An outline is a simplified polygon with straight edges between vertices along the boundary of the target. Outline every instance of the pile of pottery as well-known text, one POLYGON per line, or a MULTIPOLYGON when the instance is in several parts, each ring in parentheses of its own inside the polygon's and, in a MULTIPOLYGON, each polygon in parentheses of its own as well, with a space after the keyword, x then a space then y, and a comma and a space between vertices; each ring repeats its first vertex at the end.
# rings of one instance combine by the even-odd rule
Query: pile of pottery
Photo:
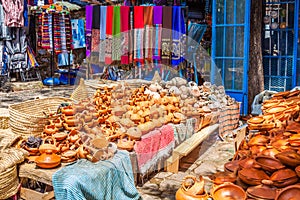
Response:
POLYGON ((216 185, 211 189, 210 193, 204 190, 204 181, 201 175, 198 181, 195 176, 191 175, 189 175, 184 178, 182 183, 181 188, 178 189, 176 193, 176 200, 206 200, 210 199, 219 200, 224 200, 228 199, 233 200, 245 200, 247 196, 246 193, 241 187, 234 184, 230 182, 221 183, 220 185, 216 185))
MULTIPOLYGON (((284 125, 287 121, 288 120, 294 117, 294 115, 298 113, 300 109, 300 90, 296 90, 292 92, 291 91, 281 92, 274 94, 272 98, 269 100, 264 101, 262 107, 263 115, 258 116, 250 118, 248 121, 248 128, 251 130, 269 130, 276 127, 280 127, 284 125)), ((300 116, 299 119, 295 119, 295 121, 300 121, 300 116)))

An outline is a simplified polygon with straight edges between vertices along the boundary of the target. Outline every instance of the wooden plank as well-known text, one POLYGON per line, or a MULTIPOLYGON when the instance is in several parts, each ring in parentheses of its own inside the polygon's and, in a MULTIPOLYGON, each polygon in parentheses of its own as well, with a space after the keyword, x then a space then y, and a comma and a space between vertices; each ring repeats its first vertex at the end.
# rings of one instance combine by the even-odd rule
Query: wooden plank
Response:
POLYGON ((238 128, 233 131, 235 138, 234 140, 235 144, 234 143, 235 147, 235 151, 237 151, 241 143, 244 139, 246 135, 247 128, 247 124, 244 125, 238 128))
POLYGON ((167 169, 166 169, 168 172, 177 173, 179 169, 179 163, 181 158, 188 155, 191 152, 212 133, 219 127, 219 124, 214 124, 203 129, 193 135, 185 141, 178 146, 173 152, 171 157, 167 159, 166 163, 167 169))
POLYGON ((42 193, 26 188, 21 187, 21 191, 20 194, 22 199, 27 200, 49 200, 54 198, 54 192, 53 190, 49 192, 42 193))

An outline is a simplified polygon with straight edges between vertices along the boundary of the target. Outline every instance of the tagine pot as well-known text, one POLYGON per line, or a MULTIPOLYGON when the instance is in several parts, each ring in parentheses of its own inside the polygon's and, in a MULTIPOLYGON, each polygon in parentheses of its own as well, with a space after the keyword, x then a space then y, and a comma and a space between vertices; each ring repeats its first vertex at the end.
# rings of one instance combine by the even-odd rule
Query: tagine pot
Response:
POLYGON ((60 156, 56 155, 52 150, 48 149, 49 150, 45 150, 41 155, 37 157, 35 161, 37 166, 41 168, 45 168, 48 169, 58 167, 56 166, 60 165, 61 160, 60 156))

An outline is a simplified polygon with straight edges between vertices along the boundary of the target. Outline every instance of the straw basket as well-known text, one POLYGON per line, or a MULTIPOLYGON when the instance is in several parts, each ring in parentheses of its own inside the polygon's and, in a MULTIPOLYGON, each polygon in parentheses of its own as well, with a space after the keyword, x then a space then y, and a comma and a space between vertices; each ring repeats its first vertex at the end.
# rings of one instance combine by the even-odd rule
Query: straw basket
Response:
POLYGON ((9 113, 7 109, 0 108, 0 129, 5 129, 9 128, 9 113))
POLYGON ((40 99, 26 101, 21 103, 15 104, 9 106, 10 122, 10 126, 13 132, 21 135, 27 137, 31 135, 38 136, 43 132, 44 127, 48 121, 47 115, 51 113, 55 113, 60 105, 60 104, 65 103, 72 103, 71 99, 64 98, 58 97, 52 97, 48 98, 40 99))
POLYGON ((16 165, 13 166, 0 173, 0 178, 1 176, 0 183, 0 199, 6 199, 12 196, 17 193, 19 184, 17 169, 16 165))
POLYGON ((78 101, 85 99, 87 99, 89 94, 88 95, 88 90, 84 82, 84 79, 82 78, 81 77, 80 82, 78 86, 74 91, 71 96, 71 99, 78 101))

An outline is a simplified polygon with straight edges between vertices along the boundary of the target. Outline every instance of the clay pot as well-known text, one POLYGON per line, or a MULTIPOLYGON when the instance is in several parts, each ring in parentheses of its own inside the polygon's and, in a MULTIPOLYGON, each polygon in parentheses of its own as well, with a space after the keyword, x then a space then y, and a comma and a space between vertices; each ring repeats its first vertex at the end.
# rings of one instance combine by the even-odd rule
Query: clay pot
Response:
POLYGON ((133 139, 134 140, 140 140, 141 136, 142 136, 142 132, 140 128, 136 127, 132 127, 128 129, 126 133, 126 135, 133 139))
POLYGON ((275 157, 282 163, 286 165, 291 167, 295 167, 299 165, 300 165, 300 155, 297 153, 293 151, 283 151, 285 152, 277 153, 275 157))
POLYGON ((278 192, 277 196, 276 196, 275 200, 297 200, 299 198, 300 194, 300 185, 291 185, 293 186, 289 186, 285 188, 278 192))
POLYGON ((208 195, 204 190, 204 180, 202 176, 199 177, 199 181, 195 176, 189 175, 188 174, 183 180, 181 188, 178 189, 176 193, 176 200, 195 200, 193 199, 200 200, 207 200, 209 196, 208 195))
POLYGON ((246 192, 248 196, 254 199, 267 200, 274 200, 278 191, 277 188, 271 186, 265 185, 260 185, 256 186, 253 186, 248 188, 246 192))
POLYGON ((62 107, 61 110, 62 114, 66 115, 67 116, 71 116, 75 114, 76 113, 74 108, 70 105, 71 106, 62 107))
POLYGON ((255 145, 259 145, 263 146, 267 144, 267 142, 268 144, 270 140, 267 136, 261 135, 257 135, 253 137, 252 137, 248 143, 249 148, 250 147, 255 145))
POLYGON ((235 182, 237 177, 236 177, 234 173, 230 172, 218 172, 214 174, 211 178, 214 184, 220 185, 224 183, 229 182, 233 183, 235 182))
POLYGON ((277 170, 285 168, 285 166, 278 160, 274 158, 267 156, 257 156, 255 159, 256 163, 261 166, 261 168, 267 171, 272 172, 276 171, 277 170))
POLYGON ((224 164, 224 170, 227 172, 234 172, 238 170, 239 168, 239 160, 234 160, 229 162, 228 162, 224 164))
POLYGON ((57 132, 58 132, 58 128, 53 124, 49 125, 46 125, 44 129, 44 133, 46 133, 48 135, 52 135, 57 132))
POLYGON ((75 120, 77 119, 73 116, 65 116, 64 119, 65 123, 69 126, 76 126, 74 125, 78 124, 78 120, 75 120))
POLYGON ((56 155, 52 150, 48 149, 48 150, 43 151, 43 153, 35 159, 36 165, 42 168, 54 168, 60 165, 61 160, 60 156, 56 155))
POLYGON ((84 159, 85 159, 89 153, 88 149, 87 149, 82 145, 80 145, 78 149, 78 157, 84 159))
POLYGON ((120 149, 130 151, 134 148, 134 144, 135 142, 134 139, 133 142, 129 136, 127 140, 124 139, 125 135, 122 135, 118 141, 117 146, 120 149))
POLYGON ((213 190, 212 195, 213 199, 216 200, 224 200, 228 199, 233 200, 246 200, 247 196, 246 193, 241 187, 231 183, 225 183, 221 185, 213 190))
POLYGON ((125 108, 121 106, 118 106, 112 109, 112 113, 116 116, 122 116, 126 111, 126 109, 125 108))
POLYGON ((260 185, 262 180, 268 180, 269 178, 269 176, 262 170, 257 169, 253 168, 244 168, 238 172, 238 175, 241 180, 245 183, 249 185, 260 185))
POLYGON ((273 183, 273 185, 280 188, 288 186, 294 184, 298 181, 298 177, 295 171, 294 171, 290 169, 286 168, 287 169, 281 169, 277 171, 274 172, 270 178, 270 179, 273 183))
POLYGON ((256 164, 254 159, 252 158, 246 158, 239 161, 239 167, 240 169, 249 168, 253 168, 251 167, 256 166, 256 168, 257 168, 261 167, 256 164))
POLYGON ((250 152, 251 150, 252 155, 259 155, 267 148, 264 146, 259 145, 255 145, 250 147, 250 152))
POLYGON ((56 141, 60 141, 66 139, 68 135, 67 133, 63 132, 58 132, 52 135, 55 139, 56 141))
POLYGON ((106 137, 98 137, 94 138, 91 142, 91 144, 94 148, 101 149, 106 148, 109 144, 109 142, 104 138, 106 137))
POLYGON ((68 140, 72 143, 74 143, 80 138, 79 133, 77 130, 73 129, 73 130, 69 132, 68 136, 68 140))
POLYGON ((248 120, 247 123, 255 124, 259 124, 263 122, 265 119, 261 116, 256 116, 258 117, 253 117, 248 120))
POLYGON ((275 154, 276 155, 280 152, 276 149, 274 148, 270 148, 266 147, 268 148, 264 150, 261 152, 261 155, 268 156, 275 158, 275 154))
POLYGON ((77 160, 77 152, 74 150, 68 150, 62 153, 61 154, 61 162, 66 162, 64 163, 72 162, 76 160, 77 160))
POLYGON ((292 121, 289 121, 288 124, 287 128, 286 126, 286 131, 296 133, 300 133, 300 123, 292 121))
POLYGON ((63 126, 63 120, 60 118, 56 118, 58 119, 50 120, 50 124, 52 125, 56 125, 54 126, 59 129, 60 128, 63 126))
POLYGON ((280 106, 279 105, 269 108, 265 111, 266 113, 275 114, 276 113, 285 111, 287 108, 287 106, 282 106, 284 105, 280 106))
POLYGON ((272 146, 275 148, 279 150, 283 149, 283 146, 285 149, 285 145, 286 147, 289 143, 287 139, 277 139, 279 140, 274 140, 276 141, 272 142, 272 146))
POLYGON ((41 154, 45 152, 46 150, 50 150, 54 153, 56 153, 58 150, 56 146, 56 141, 53 137, 49 136, 48 136, 44 138, 42 143, 39 147, 39 150, 41 154))

